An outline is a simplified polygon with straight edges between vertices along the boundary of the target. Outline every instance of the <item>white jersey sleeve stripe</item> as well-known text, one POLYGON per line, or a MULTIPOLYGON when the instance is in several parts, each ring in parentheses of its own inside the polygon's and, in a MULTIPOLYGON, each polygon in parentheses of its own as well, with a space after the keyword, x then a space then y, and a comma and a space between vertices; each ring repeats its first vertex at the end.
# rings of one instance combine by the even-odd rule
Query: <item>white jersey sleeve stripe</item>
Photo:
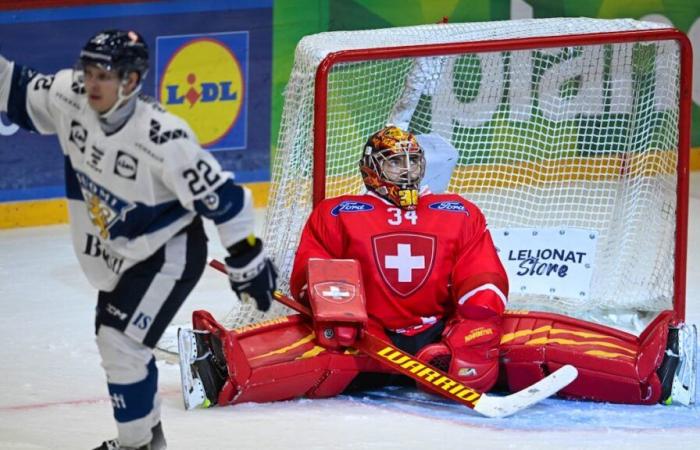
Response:
POLYGON ((479 292, 487 290, 493 291, 501 300, 505 309, 507 305, 507 298, 503 293, 496 285, 489 283, 482 285, 477 287, 466 293, 458 300, 458 304, 462 305, 468 301, 479 292))

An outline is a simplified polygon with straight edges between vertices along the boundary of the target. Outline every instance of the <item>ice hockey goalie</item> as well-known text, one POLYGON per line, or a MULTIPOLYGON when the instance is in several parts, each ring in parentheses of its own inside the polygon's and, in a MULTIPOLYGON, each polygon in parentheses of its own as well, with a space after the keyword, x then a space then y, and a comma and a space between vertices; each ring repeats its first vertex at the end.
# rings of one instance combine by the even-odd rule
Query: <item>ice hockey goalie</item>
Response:
POLYGON ((187 407, 273 401, 305 396, 311 398, 326 397, 353 390, 407 381, 354 349, 353 344, 366 328, 394 343, 397 347, 444 370, 464 384, 483 392, 498 386, 515 392, 532 384, 567 363, 579 369, 579 377, 560 393, 569 398, 638 404, 676 401, 688 404, 694 396, 694 327, 671 327, 671 314, 660 314, 641 336, 556 314, 523 311, 507 313, 508 280, 479 207, 457 195, 432 193, 419 187, 425 171, 423 151, 413 134, 391 125, 372 135, 362 150, 360 168, 367 191, 364 195, 344 196, 323 200, 312 212, 303 231, 290 282, 293 297, 311 306, 313 320, 294 315, 229 331, 205 311, 194 312, 194 331, 180 330, 179 343, 184 394, 187 407))

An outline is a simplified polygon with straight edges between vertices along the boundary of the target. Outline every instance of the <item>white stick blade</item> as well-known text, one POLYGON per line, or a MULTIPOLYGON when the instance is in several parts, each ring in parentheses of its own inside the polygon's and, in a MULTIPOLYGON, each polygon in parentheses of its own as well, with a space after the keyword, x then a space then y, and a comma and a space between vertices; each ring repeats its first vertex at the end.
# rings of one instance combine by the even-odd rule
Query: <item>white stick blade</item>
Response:
POLYGON ((485 416, 495 418, 505 417, 513 414, 543 400, 556 393, 576 379, 578 372, 574 366, 566 365, 529 387, 510 395, 502 397, 492 397, 484 394, 475 406, 474 410, 485 416))

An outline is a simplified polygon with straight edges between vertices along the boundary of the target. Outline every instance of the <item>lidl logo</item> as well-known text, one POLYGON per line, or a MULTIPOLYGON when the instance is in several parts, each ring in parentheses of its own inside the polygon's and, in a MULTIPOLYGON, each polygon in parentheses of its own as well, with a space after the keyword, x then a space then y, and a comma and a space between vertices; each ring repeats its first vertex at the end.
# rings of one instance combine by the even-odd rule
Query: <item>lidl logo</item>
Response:
POLYGON ((211 150, 238 149, 246 147, 247 117, 247 101, 246 82, 248 59, 248 32, 233 32, 202 35, 157 37, 157 71, 156 75, 158 99, 167 110, 185 119, 193 130, 202 146, 211 150))

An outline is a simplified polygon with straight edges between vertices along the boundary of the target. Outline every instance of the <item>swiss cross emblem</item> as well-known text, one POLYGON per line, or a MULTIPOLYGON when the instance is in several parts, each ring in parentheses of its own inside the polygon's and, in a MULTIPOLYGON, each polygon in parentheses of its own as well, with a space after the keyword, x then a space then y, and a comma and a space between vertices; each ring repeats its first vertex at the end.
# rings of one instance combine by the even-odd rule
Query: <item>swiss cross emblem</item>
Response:
POLYGON ((427 279, 433 267, 435 258, 436 240, 434 236, 412 233, 403 233, 399 232, 375 236, 372 241, 374 256, 382 277, 393 292, 404 297, 409 296, 421 287, 427 279))
POLYGON ((354 298, 356 293, 355 286, 349 283, 337 281, 331 282, 324 282, 316 284, 313 287, 316 294, 322 297, 326 300, 333 303, 345 303, 354 298))

